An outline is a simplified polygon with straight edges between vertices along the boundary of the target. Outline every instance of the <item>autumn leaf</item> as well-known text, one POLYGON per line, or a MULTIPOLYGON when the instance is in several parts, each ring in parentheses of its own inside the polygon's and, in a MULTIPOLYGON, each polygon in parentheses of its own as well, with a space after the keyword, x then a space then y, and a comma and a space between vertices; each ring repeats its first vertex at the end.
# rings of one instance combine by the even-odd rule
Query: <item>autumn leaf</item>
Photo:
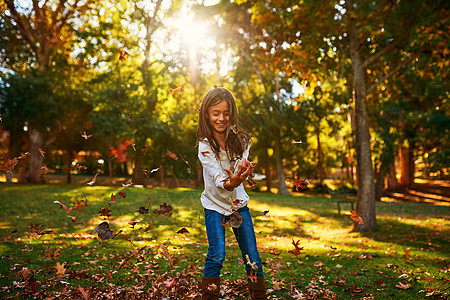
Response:
POLYGON ((123 198, 126 198, 126 193, 122 191, 118 193, 119 196, 123 198))
POLYGON ((181 91, 185 85, 187 83, 182 83, 184 84, 175 84, 176 88, 171 89, 171 91, 167 94, 174 94, 181 91))
POLYGON ((133 183, 131 182, 127 183, 121 183, 122 187, 128 187, 133 185, 133 183))
POLYGON ((11 160, 5 156, 1 158, 2 165, 0 165, 0 171, 3 172, 8 172, 12 173, 15 166, 18 162, 17 158, 14 158, 11 160))
POLYGON ((141 148, 141 151, 145 153, 144 154, 145 156, 148 150, 148 146, 147 144, 145 148, 141 148))
POLYGON ((138 212, 141 214, 148 214, 149 210, 148 208, 144 207, 140 207, 137 209, 137 213, 138 212))
POLYGON ((112 235, 113 235, 113 231, 111 231, 109 227, 109 223, 105 221, 106 222, 103 222, 96 227, 95 226, 95 230, 98 234, 99 238, 103 239, 104 240, 111 239, 112 235))
POLYGON ((255 262, 251 262, 250 258, 248 254, 246 254, 245 257, 247 262, 246 262, 252 269, 253 270, 257 271, 258 269, 257 263, 255 262))
POLYGON ((181 229, 176 232, 176 233, 181 234, 185 233, 189 233, 189 231, 185 228, 181 228, 181 229))
POLYGON ((294 139, 292 139, 291 143, 294 144, 300 144, 303 142, 301 140, 297 141, 294 139))
POLYGON ((203 151, 200 153, 204 156, 206 156, 206 154, 210 154, 210 152, 208 151, 203 151))
POLYGON ((45 154, 44 156, 45 153, 42 149, 38 147, 38 150, 44 159, 45 159, 45 154))
POLYGON ((125 51, 123 51, 119 50, 119 61, 121 61, 125 60, 125 56, 129 54, 125 51))
POLYGON ((87 199, 85 195, 84 198, 85 196, 85 200, 79 200, 73 203, 75 205, 74 209, 78 209, 79 212, 82 212, 82 207, 87 207, 87 199))
POLYGON ((351 211, 351 216, 348 218, 351 218, 353 221, 358 223, 359 224, 364 224, 363 220, 360 216, 356 214, 356 212, 351 210, 350 213, 351 211))
POLYGON ((135 120, 137 119, 137 117, 133 117, 132 114, 133 113, 130 113, 126 116, 124 117, 135 120))
POLYGON ((138 220, 134 221, 131 221, 127 223, 132 226, 131 227, 133 230, 134 228, 134 226, 139 223, 141 222, 138 220))
POLYGON ((294 250, 289 250, 288 253, 291 253, 297 256, 301 254, 301 252, 299 251, 303 250, 303 247, 300 248, 298 245, 300 241, 299 239, 296 243, 292 238, 292 243, 294 246, 294 250))
POLYGON ((172 267, 176 264, 176 260, 174 258, 173 260, 173 255, 170 255, 168 251, 168 248, 166 247, 161 243, 160 246, 163 251, 163 255, 168 259, 170 266, 172 266, 172 267))
POLYGON ((167 149, 166 155, 171 158, 175 160, 179 160, 178 159, 177 155, 168 150, 167 149))
POLYGON ((266 210, 262 212, 262 215, 267 215, 268 212, 269 214, 269 210, 266 210))
POLYGON ((24 159, 30 156, 30 153, 28 152, 26 152, 22 154, 18 157, 19 161, 20 159, 24 159))
POLYGON ((109 205, 107 204, 106 206, 99 209, 98 211, 99 215, 107 218, 111 217, 111 213, 110 215, 111 210, 109 209, 109 205))
POLYGON ((56 274, 61 276, 64 275, 67 269, 66 270, 66 265, 64 264, 60 264, 58 261, 55 267, 54 267, 57 271, 57 273, 56 274))
POLYGON ((165 216, 170 217, 172 214, 172 207, 170 204, 162 203, 159 208, 153 211, 153 214, 162 214, 160 215, 165 216))
POLYGON ((241 226, 242 222, 242 216, 236 211, 231 215, 230 219, 230 223, 231 227, 235 228, 239 228, 241 226))
POLYGON ((75 208, 73 207, 69 207, 69 208, 65 205, 62 203, 58 201, 55 201, 52 203, 57 204, 61 206, 58 208, 62 209, 60 208, 64 209, 67 215, 75 208))
POLYGON ((296 188, 297 193, 298 191, 298 187, 300 187, 302 189, 306 189, 309 182, 307 179, 295 180, 287 179, 286 181, 294 184, 296 188))
POLYGON ((99 173, 96 173, 94 177, 90 182, 86 183, 87 185, 91 185, 92 186, 96 181, 96 179, 99 173))
POLYGON ((75 166, 75 167, 78 171, 82 171, 87 169, 88 167, 87 166, 83 166, 77 163, 75 166))
POLYGON ((88 139, 93 136, 93 134, 89 135, 86 134, 86 131, 84 131, 81 135, 83 138, 87 140, 88 139))
POLYGON ((112 192, 111 197, 111 202, 112 204, 116 204, 117 200, 116 202, 116 197, 112 192))
POLYGON ((256 283, 257 282, 256 271, 250 270, 248 277, 248 279, 249 279, 254 283, 256 283))
POLYGON ((86 130, 87 130, 92 127, 93 127, 92 122, 93 121, 90 121, 86 122, 86 130))
POLYGON ((41 168, 41 170, 39 174, 39 175, 46 174, 44 173, 48 172, 48 167, 47 169, 46 165, 43 165, 41 168))
POLYGON ((411 288, 411 285, 409 284, 405 284, 400 281, 396 286, 398 288, 404 290, 411 288))
POLYGON ((78 289, 82 295, 85 300, 89 300, 89 294, 86 292, 84 288, 79 285, 81 284, 78 284, 78 289))

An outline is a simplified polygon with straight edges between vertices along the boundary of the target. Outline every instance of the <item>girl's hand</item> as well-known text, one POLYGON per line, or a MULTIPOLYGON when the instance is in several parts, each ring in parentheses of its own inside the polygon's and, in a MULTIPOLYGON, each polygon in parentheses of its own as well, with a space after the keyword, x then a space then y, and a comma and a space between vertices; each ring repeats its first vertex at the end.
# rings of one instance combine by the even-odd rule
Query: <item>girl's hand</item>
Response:
POLYGON ((252 174, 254 167, 256 164, 256 162, 251 162, 246 159, 243 159, 238 166, 236 174, 233 174, 229 169, 225 169, 229 177, 229 180, 224 183, 224 188, 227 190, 231 191, 242 183, 246 178, 252 174))

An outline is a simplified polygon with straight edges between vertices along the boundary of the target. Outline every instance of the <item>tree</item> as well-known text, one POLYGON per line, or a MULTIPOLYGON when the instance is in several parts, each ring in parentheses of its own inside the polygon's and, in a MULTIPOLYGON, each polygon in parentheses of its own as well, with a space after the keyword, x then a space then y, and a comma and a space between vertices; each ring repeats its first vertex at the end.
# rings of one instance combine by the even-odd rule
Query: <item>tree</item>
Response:
MULTIPOLYGON (((21 84, 24 89, 30 92, 22 102, 29 110, 30 114, 17 121, 28 127, 25 137, 27 149, 30 153, 30 158, 24 169, 19 174, 19 182, 43 182, 43 178, 40 173, 44 158, 39 152, 40 148, 44 149, 50 145, 63 130, 64 126, 60 121, 58 125, 58 116, 64 115, 65 99, 60 98, 55 84, 58 80, 60 61, 64 64, 68 62, 71 50, 70 46, 73 40, 73 19, 78 18, 89 8, 90 1, 75 1, 71 3, 66 1, 44 2, 34 1, 28 6, 22 7, 20 3, 10 0, 5 0, 7 8, 1 15, 4 20, 2 29, 6 29, 3 39, 7 41, 3 50, 1 63, 9 72, 4 80, 12 80, 21 84), (51 131, 48 135, 47 128, 51 131)), ((9 85, 10 95, 14 95, 13 90, 18 87, 9 85)), ((6 101, 15 101, 17 100, 6 96, 6 101)))

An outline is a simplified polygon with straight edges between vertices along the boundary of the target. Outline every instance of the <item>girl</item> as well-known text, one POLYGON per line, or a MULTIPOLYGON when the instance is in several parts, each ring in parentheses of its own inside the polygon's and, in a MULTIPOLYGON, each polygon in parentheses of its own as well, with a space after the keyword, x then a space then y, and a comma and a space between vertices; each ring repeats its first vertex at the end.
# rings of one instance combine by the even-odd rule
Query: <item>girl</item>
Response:
POLYGON ((198 148, 198 156, 203 167, 203 172, 205 189, 201 196, 201 200, 205 213, 205 222, 209 247, 205 263, 204 274, 201 285, 202 299, 218 299, 220 288, 220 274, 226 254, 225 247, 225 227, 230 221, 244 260, 248 279, 248 283, 251 299, 267 299, 261 260, 257 248, 253 224, 247 203, 249 199, 242 183, 247 177, 251 175, 255 164, 248 161, 251 138, 237 126, 237 111, 235 101, 231 93, 223 88, 217 87, 207 92, 203 99, 199 114, 199 123, 197 131, 198 148))

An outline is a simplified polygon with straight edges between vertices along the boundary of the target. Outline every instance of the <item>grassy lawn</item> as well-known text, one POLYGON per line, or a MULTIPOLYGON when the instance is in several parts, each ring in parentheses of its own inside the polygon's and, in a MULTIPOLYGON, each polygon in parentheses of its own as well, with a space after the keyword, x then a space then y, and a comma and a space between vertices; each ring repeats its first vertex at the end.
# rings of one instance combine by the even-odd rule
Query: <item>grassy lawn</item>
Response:
MULTIPOLYGON (((201 190, 181 189, 63 185, 11 185, 1 184, 0 189, 0 294, 2 298, 39 299, 68 298, 83 299, 82 292, 87 292, 90 299, 117 298, 138 299, 174 299, 199 298, 196 285, 202 276, 202 269, 207 250, 207 243, 202 210, 199 198, 201 190), (111 216, 107 220, 116 236, 110 240, 100 240, 94 228, 106 220, 97 212, 107 204, 113 192, 118 202, 109 206, 111 216), (85 199, 88 206, 69 213, 76 218, 74 223, 54 201, 70 206, 76 201, 85 199), (173 206, 172 216, 166 217, 152 212, 164 203, 173 206), (136 210, 142 206, 149 208, 149 214, 139 214, 136 210), (125 199, 118 195, 119 191, 125 192, 125 199), (141 221, 132 228, 131 221, 141 221), (189 233, 176 233, 183 228, 189 233), (39 235, 35 231, 52 233, 39 235)), ((338 216, 336 206, 330 198, 311 196, 280 196, 268 193, 250 192, 249 206, 252 214, 270 296, 274 299, 332 299, 336 297, 342 299, 446 299, 450 293, 449 258, 450 207, 416 203, 377 203, 377 229, 366 233, 353 233, 349 209, 344 206, 343 215, 338 216), (304 250, 297 256, 287 251, 294 249, 293 240, 304 250)), ((227 257, 222 271, 224 299, 244 299, 248 294, 245 288, 244 266, 239 263, 240 252, 230 228, 227 232, 227 257)))

